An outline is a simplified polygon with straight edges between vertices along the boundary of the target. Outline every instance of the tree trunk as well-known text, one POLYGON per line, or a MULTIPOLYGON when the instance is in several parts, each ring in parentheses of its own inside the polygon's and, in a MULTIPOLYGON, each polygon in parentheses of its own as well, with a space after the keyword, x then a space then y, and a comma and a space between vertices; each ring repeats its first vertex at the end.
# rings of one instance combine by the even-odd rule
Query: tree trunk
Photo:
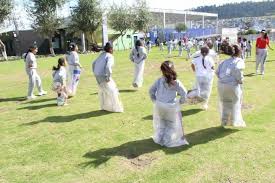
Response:
POLYGON ((49 39, 49 48, 51 56, 55 56, 55 52, 54 52, 52 40, 51 36, 47 39, 49 39))
POLYGON ((0 50, 2 55, 6 61, 8 60, 6 50, 5 44, 1 41, 1 40, 0 38, 0 50))
POLYGON ((84 53, 86 53, 86 47, 85 34, 83 31, 81 34, 82 51, 84 53))
POLYGON ((123 47, 124 50, 126 50, 123 38, 125 34, 122 33, 121 36, 121 40, 123 47))

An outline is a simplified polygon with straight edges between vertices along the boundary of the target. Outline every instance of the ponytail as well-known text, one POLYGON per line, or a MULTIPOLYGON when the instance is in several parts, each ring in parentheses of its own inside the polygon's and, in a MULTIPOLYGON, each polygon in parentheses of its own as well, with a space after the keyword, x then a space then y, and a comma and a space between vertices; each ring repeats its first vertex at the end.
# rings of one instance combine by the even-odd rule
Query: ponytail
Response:
POLYGON ((60 70, 61 66, 65 66, 66 64, 64 63, 66 63, 64 58, 59 58, 58 61, 58 65, 57 66, 53 66, 53 69, 51 70, 56 71, 60 70))

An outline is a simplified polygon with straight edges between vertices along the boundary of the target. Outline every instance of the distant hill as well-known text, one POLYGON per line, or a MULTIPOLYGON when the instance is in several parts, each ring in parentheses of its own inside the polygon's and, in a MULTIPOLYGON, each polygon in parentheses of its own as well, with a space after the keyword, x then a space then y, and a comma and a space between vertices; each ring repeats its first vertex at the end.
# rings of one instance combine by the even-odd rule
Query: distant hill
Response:
POLYGON ((211 6, 202 6, 191 10, 194 11, 203 12, 214 13, 218 13, 220 19, 228 19, 242 17, 258 17, 262 16, 275 15, 275 0, 267 0, 269 1, 257 2, 250 2, 252 1, 247 2, 235 3, 230 3, 220 6, 213 5, 211 6))

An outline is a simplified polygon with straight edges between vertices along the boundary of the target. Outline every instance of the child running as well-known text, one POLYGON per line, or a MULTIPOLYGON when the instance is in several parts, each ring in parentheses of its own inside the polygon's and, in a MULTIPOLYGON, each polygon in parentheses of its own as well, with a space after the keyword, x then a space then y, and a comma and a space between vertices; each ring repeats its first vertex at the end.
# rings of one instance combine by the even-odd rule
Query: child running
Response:
POLYGON ((171 147, 176 147, 189 144, 185 138, 183 130, 182 121, 182 117, 180 104, 182 104, 185 102, 187 93, 185 88, 179 80, 177 80, 177 75, 175 69, 174 71, 174 66, 173 62, 169 61, 165 61, 161 66, 161 70, 164 76, 160 78, 154 83, 149 92, 150 93, 150 97, 154 104, 153 124, 154 130, 154 134, 153 138, 154 142, 162 146, 171 147), (179 95, 181 99, 177 99, 177 95, 179 95))
POLYGON ((67 93, 66 82, 66 62, 64 58, 59 58, 57 67, 54 66, 53 69, 53 92, 54 90, 57 94, 57 104, 58 106, 62 106, 67 105, 68 91, 67 93))

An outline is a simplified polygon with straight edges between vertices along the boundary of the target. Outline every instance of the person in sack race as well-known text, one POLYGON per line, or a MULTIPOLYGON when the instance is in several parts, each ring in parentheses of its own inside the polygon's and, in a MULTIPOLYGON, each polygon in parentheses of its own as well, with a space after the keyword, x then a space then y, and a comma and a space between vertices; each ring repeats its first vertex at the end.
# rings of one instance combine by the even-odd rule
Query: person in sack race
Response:
POLYGON ((111 112, 116 112, 120 113, 124 111, 122 104, 119 97, 119 91, 116 85, 116 84, 112 78, 112 68, 114 64, 113 48, 111 44, 107 42, 104 48, 104 52, 100 54, 98 58, 92 63, 92 71, 95 76, 99 89, 98 95, 99 93, 100 106, 101 110, 103 110, 111 112))
POLYGON ((268 54, 267 46, 270 50, 274 50, 270 47, 270 41, 267 32, 264 30, 262 30, 259 38, 257 38, 256 45, 256 74, 260 73, 259 72, 258 67, 259 69, 259 65, 261 65, 261 69, 260 74, 263 75, 264 75, 265 70, 265 66, 268 54))
POLYGON ((145 62, 147 58, 147 54, 146 50, 144 46, 140 40, 137 40, 135 44, 135 49, 134 47, 130 54, 130 59, 134 64, 135 68, 134 69, 134 74, 133 87, 137 88, 142 87, 143 83, 143 78, 144 72, 145 62))
POLYGON ((242 49, 238 45, 228 46, 228 53, 230 56, 230 58, 225 60, 219 65, 217 71, 216 69, 216 74, 218 78, 218 90, 220 107, 221 115, 221 125, 224 126, 244 127, 247 125, 243 119, 241 109, 242 111, 242 92, 243 94, 242 87, 244 78, 243 73, 244 68, 245 70, 245 61, 241 58, 242 54, 242 49))
POLYGON ((170 61, 166 61, 162 63, 161 68, 163 75, 161 78, 157 79, 150 89, 149 92, 150 97, 154 104, 153 124, 154 132, 153 138, 154 142, 162 146, 169 147, 176 147, 189 144, 188 143, 184 135, 182 123, 181 104, 185 103, 187 91, 181 82, 177 78, 177 74, 174 68, 174 63, 170 61), (178 100, 177 95, 181 96, 178 100))
POLYGON ((76 95, 77 89, 79 83, 82 66, 80 62, 79 56, 77 52, 78 52, 78 47, 75 43, 71 43, 69 47, 70 51, 68 55, 67 54, 68 70, 68 86, 67 84, 68 92, 69 96, 72 97, 76 95))
POLYGON ((211 94, 214 76, 215 68, 215 64, 212 58, 213 57, 208 56, 209 54, 209 48, 205 46, 201 48, 201 55, 194 58, 191 65, 192 69, 195 73, 196 77, 196 83, 195 88, 192 92, 188 93, 188 98, 192 100, 193 99, 198 99, 203 104, 202 107, 205 110, 209 109, 208 108, 208 102, 211 94))
POLYGON ((38 51, 38 48, 35 46, 30 46, 29 50, 28 51, 24 56, 25 66, 26 72, 29 78, 29 84, 27 98, 29 100, 35 99, 37 97, 33 94, 34 92, 35 86, 37 86, 39 92, 38 95, 41 96, 45 95, 48 93, 42 89, 42 82, 40 77, 37 72, 38 65, 37 62, 36 55, 38 51))
POLYGON ((57 105, 60 106, 66 106, 67 104, 68 94, 66 84, 67 73, 66 68, 66 60, 63 58, 59 58, 58 61, 58 65, 53 67, 53 72, 52 77, 53 75, 53 81, 52 90, 56 92, 57 94, 57 105))

